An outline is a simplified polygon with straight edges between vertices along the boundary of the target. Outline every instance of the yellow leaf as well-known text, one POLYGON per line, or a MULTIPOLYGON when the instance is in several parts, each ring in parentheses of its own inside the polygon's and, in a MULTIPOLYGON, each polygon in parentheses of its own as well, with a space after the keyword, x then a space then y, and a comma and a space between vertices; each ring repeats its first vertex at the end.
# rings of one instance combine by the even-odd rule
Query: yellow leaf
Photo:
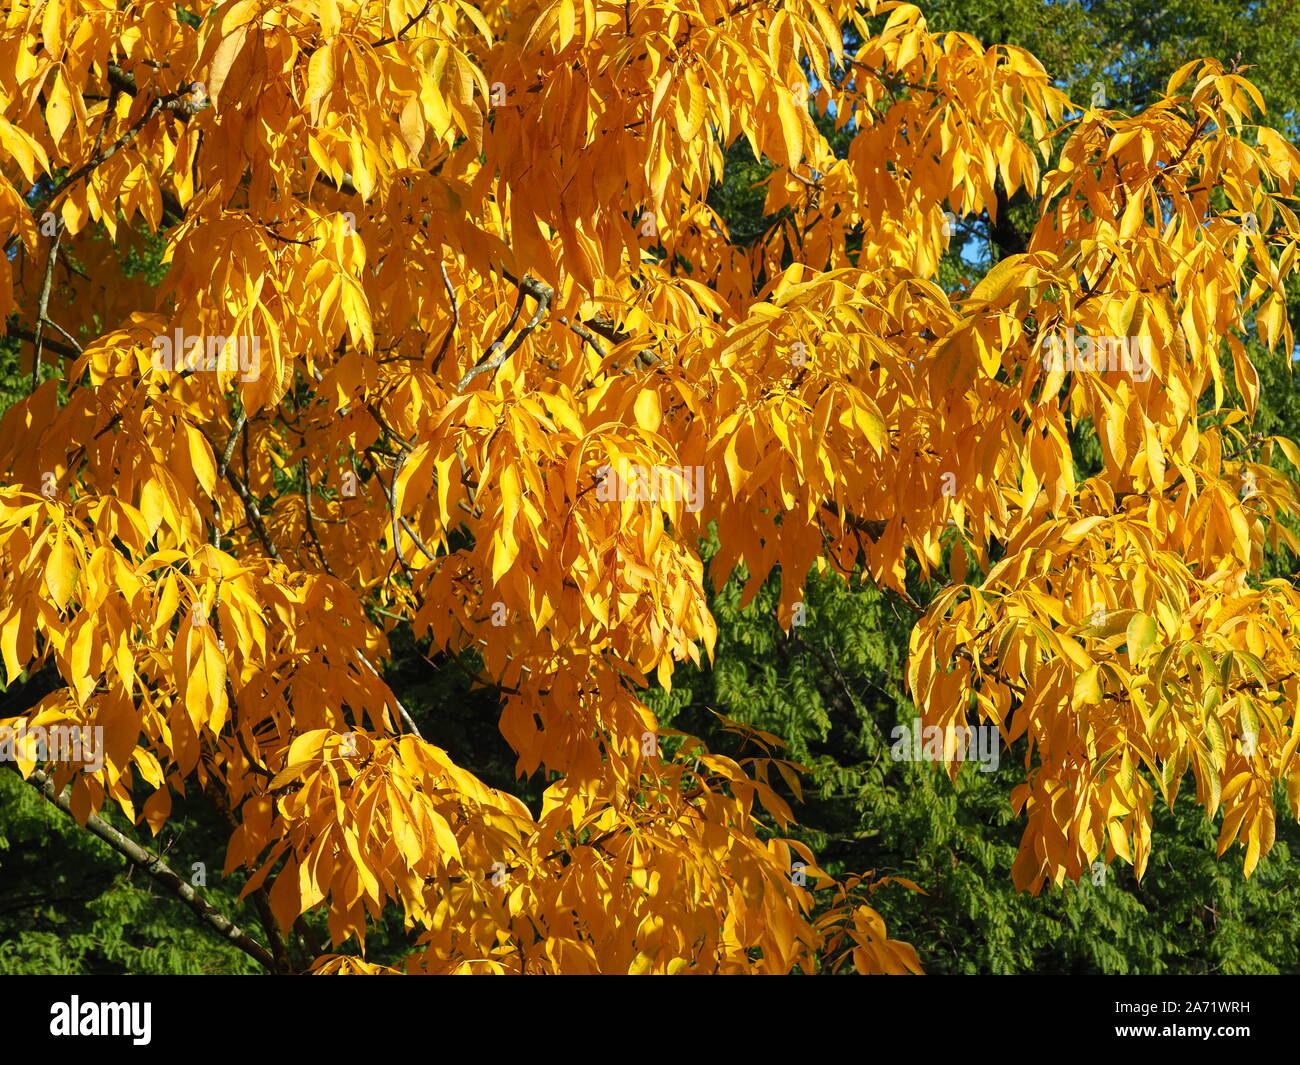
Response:
POLYGON ((192 466, 199 484, 207 495, 211 496, 215 489, 217 473, 216 463, 209 444, 200 431, 193 425, 186 423, 184 427, 192 466))
POLYGON ((634 409, 636 422, 641 428, 651 433, 657 432, 660 426, 662 417, 661 413, 658 393, 652 389, 648 388, 641 391, 637 396, 634 409))
POLYGON ((1062 534, 1062 539, 1069 544, 1080 541, 1094 528, 1106 521, 1105 517, 1091 516, 1072 523, 1062 534))
POLYGON ((336 59, 338 43, 335 38, 317 49, 313 54, 308 65, 308 88, 304 103, 315 119, 318 115, 320 102, 331 91, 336 79, 336 59))
POLYGON ((1074 684, 1074 696, 1077 701, 1087 704, 1095 705, 1103 700, 1103 693, 1100 681, 1100 668, 1098 664, 1094 664, 1077 677, 1074 684))
POLYGON ((62 531, 58 531, 55 544, 48 557, 44 574, 46 587, 54 603, 62 610, 77 584, 79 575, 79 568, 75 551, 72 545, 65 537, 62 531))
POLYGON ((171 812, 172 806, 172 797, 170 791, 167 787, 160 787, 145 801, 142 811, 143 818, 150 828, 153 835, 157 836, 165 824, 171 812))
POLYGON ((784 161, 792 170, 798 167, 803 155, 803 131, 798 112, 789 92, 781 87, 775 90, 778 118, 786 157, 784 161))
POLYGON ((1131 663, 1136 664, 1155 641, 1157 633, 1156 623, 1150 616, 1139 611, 1129 620, 1126 631, 1126 640, 1131 663))
POLYGON ((572 41, 575 35, 576 23, 576 9, 574 0, 560 0, 558 14, 558 36, 557 49, 562 50, 572 41))
POLYGON ((209 96, 215 104, 218 100, 232 66, 242 50, 249 31, 249 24, 245 23, 221 40, 214 53, 206 83, 206 89, 209 96))
POLYGON ((224 726, 227 706, 225 689, 226 665, 211 624, 192 624, 189 633, 189 671, 186 680, 186 708, 196 727, 206 727, 215 734, 224 726))
POLYGON ((1024 272, 1023 262, 1027 258, 1023 253, 1006 257, 990 270, 971 292, 970 297, 971 302, 992 302, 1001 296, 1024 272))
MULTIPOLYGON (((59 144, 74 115, 73 106, 62 70, 60 69, 55 74, 46 106, 45 115, 50 131, 51 137, 55 145, 59 144)), ((49 7, 53 8, 60 5, 51 3, 49 7)))

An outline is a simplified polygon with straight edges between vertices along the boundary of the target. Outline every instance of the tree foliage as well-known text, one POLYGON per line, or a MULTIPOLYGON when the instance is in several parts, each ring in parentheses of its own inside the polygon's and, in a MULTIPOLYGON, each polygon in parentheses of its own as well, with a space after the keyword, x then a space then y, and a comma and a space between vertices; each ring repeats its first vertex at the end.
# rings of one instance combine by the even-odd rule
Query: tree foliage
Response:
POLYGON ((1033 892, 1118 857, 1146 871, 1156 793, 1170 805, 1189 771, 1203 807, 1224 812, 1220 851, 1241 838, 1248 875, 1274 842, 1274 785, 1300 800, 1293 623, 1300 601, 1287 581, 1256 581, 1266 540, 1293 546, 1294 483, 1251 453, 1262 444, 1298 455, 1290 441, 1247 435, 1260 387, 1245 341, 1292 350, 1284 298, 1300 228, 1290 206, 1300 153, 1257 119, 1264 101, 1241 72, 1214 59, 1184 64, 1136 115, 1073 102, 1026 50, 929 30, 917 8, 895 3, 491 3, 238 0, 218 5, 16 3, 0 32, 1 307, 30 352, 31 391, 0 422, 0 653, 9 685, 58 675, 24 721, 103 727, 104 767, 50 769, 83 824, 108 804, 159 832, 178 794, 203 794, 232 826, 225 865, 264 906, 272 966, 333 973, 386 968, 338 950, 397 909, 414 939, 408 971, 918 971, 916 951, 890 937, 870 900, 883 883, 861 868, 832 878, 791 830, 795 768, 774 734, 729 721, 732 753, 662 730, 641 693, 648 680, 670 693, 675 666, 712 658, 718 633, 705 585, 740 573, 747 602, 779 571, 778 621, 791 626, 810 571, 868 581, 916 612, 906 682, 927 725, 988 721, 1027 753, 1012 799, 1024 823, 1013 878, 1033 892), (384 673, 398 631, 442 664, 473 662, 521 777, 544 776, 541 796, 469 772, 455 749, 424 740, 384 673), (939 285, 955 218, 997 212, 1020 192, 1035 205, 1023 247, 971 286, 939 285), (739 141, 765 162, 764 231, 738 244, 709 198, 739 141), (1144 339, 1150 374, 1067 372, 1040 357, 1047 339, 1074 333, 1144 339), (1087 424, 1101 443, 1097 470, 1078 475, 1070 437, 1087 424), (333 952, 312 950, 298 918, 321 909, 333 952), (165 276, 138 269, 161 233, 165 276), (936 586, 919 605, 908 580, 936 586))

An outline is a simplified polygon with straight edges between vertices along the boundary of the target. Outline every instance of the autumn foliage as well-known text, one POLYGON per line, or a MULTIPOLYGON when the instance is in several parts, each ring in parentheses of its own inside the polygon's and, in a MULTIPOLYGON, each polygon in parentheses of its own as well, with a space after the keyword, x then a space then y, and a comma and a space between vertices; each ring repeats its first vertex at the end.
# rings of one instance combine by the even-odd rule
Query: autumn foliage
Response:
MULTIPOLYGON (((834 882, 786 831, 799 779, 774 736, 754 733, 743 761, 658 729, 637 691, 714 651, 704 586, 742 573, 750 594, 779 572, 782 622, 790 623, 812 567, 875 582, 918 610, 907 681, 927 725, 981 720, 1030 745, 1024 781, 1009 798, 1026 824, 1015 882, 1034 892, 1118 857, 1142 870, 1152 853, 1151 811, 1188 777, 1251 869, 1272 843, 1277 781, 1300 811, 1300 596, 1289 582, 1252 582, 1266 539, 1300 548, 1279 519, 1296 507, 1295 486, 1262 460, 1249 427, 1259 389, 1245 341, 1293 349, 1282 293, 1300 238, 1293 202, 1300 152, 1259 122, 1264 102, 1241 73, 1194 61, 1175 74, 1162 101, 1134 117, 1069 101, 1030 54, 928 29, 912 5, 809 0, 589 0, 477 5, 459 0, 250 0, 179 8, 156 0, 18 0, 0 30, 0 305, 32 368, 32 390, 0 421, 0 650, 7 682, 53 668, 60 682, 25 718, 104 727, 104 768, 49 767, 81 820, 110 803, 158 831, 178 794, 206 793, 231 820, 226 873, 240 873, 286 935, 303 912, 323 907, 336 952, 390 905, 406 915, 413 972, 655 972, 920 971, 919 960, 870 907, 871 874, 834 882), (553 774, 540 810, 483 783, 419 733, 383 677, 391 628, 404 620, 433 649, 476 649, 521 774, 553 774), (1028 247, 956 292, 936 283, 954 219, 996 211, 1020 191, 1040 209, 1028 247), (777 221, 752 248, 737 247, 706 198, 737 138, 773 164, 765 207, 777 221), (1143 338, 1150 374, 1067 372, 1040 357, 1046 339, 1066 333, 1143 338), (154 287, 127 265, 152 234, 165 238, 167 275, 154 287), (1078 476, 1070 436, 1087 424, 1101 441, 1102 469, 1078 476), (607 491, 639 470, 662 471, 656 492, 607 491), (947 583, 930 604, 912 601, 909 574, 947 583), (216 349, 242 358, 183 359, 184 337, 216 349), (699 542, 713 530, 720 545, 706 578, 699 542)), ((362 956, 321 953, 314 971, 376 971, 362 956)))

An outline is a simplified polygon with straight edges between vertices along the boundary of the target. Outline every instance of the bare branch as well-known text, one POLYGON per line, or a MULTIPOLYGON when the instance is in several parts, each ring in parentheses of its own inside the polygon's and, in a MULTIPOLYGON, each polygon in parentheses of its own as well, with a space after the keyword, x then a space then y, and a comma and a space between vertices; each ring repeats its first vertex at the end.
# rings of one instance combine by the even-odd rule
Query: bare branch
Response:
POLYGON ((283 563, 283 559, 276 545, 270 537, 258 505, 248 488, 233 469, 227 468, 226 478, 240 497, 253 530, 269 556, 277 562, 283 563))
POLYGON ((459 324, 459 308, 454 289, 448 275, 445 262, 440 263, 442 276, 452 309, 453 319, 432 366, 432 372, 436 374, 447 352, 454 334, 459 324))
POLYGON ((60 218, 56 223, 39 296, 37 319, 33 343, 34 351, 31 384, 31 391, 34 392, 40 383, 40 368, 44 344, 44 330, 48 315, 48 307, 58 252, 64 230, 64 223, 60 218))
MULTIPOLYGON (((102 840, 178 898, 197 915, 206 927, 247 954, 272 973, 282 971, 266 947, 252 939, 232 921, 209 904, 158 855, 135 842, 96 815, 90 814, 83 827, 102 840)), ((76 818, 69 800, 58 793, 53 783, 40 769, 31 772, 28 782, 45 796, 47 800, 71 817, 76 818)), ((16 772, 18 767, 10 765, 16 772)))
POLYGON ((148 106, 138 120, 111 145, 97 152, 85 163, 70 173, 46 196, 34 206, 33 213, 39 215, 45 207, 69 187, 91 172, 135 139, 158 113, 166 110, 187 116, 192 115, 203 109, 207 102, 198 103, 190 88, 186 86, 184 90, 155 98, 148 106))
MULTIPOLYGON (((77 355, 83 354, 83 349, 79 342, 65 329, 52 319, 47 317, 43 319, 45 324, 53 328, 61 334, 69 343, 77 355)), ((51 350, 56 350, 56 353, 64 353, 67 349, 60 345, 58 349, 51 347, 51 350)), ((47 346, 51 346, 47 338, 45 342, 47 346)))
MULTIPOLYGON (((5 335, 14 338, 34 343, 36 338, 35 331, 19 325, 10 324, 5 327, 5 335)), ((47 337, 43 341, 43 347, 66 357, 75 358, 79 354, 78 350, 47 337)))
POLYGON ((304 483, 305 521, 307 532, 315 547, 323 568, 327 574, 332 577, 336 576, 331 567, 316 529, 312 509, 312 490, 309 465, 305 456, 300 462, 300 468, 304 483))
MULTIPOLYGON (((412 716, 399 699, 390 691, 393 701, 396 705, 401 719, 413 735, 420 739, 424 739, 412 716)), ((382 678, 376 668, 362 652, 358 649, 356 653, 360 661, 377 677, 382 678)))
MULTIPOLYGON (((532 317, 519 332, 506 350, 495 359, 488 361, 492 353, 504 340, 505 332, 488 350, 478 364, 465 374, 457 386, 457 391, 462 392, 475 377, 495 370, 504 364, 522 344, 527 337, 534 331, 549 307, 550 295, 535 296, 538 305, 532 317)), ((525 290, 521 286, 520 299, 506 331, 512 327, 517 317, 525 290)), ((553 290, 547 289, 553 296, 553 290)))
POLYGON ((217 473, 219 477, 225 477, 229 466, 239 437, 246 424, 247 419, 246 412, 242 411, 234 425, 226 447, 222 453, 217 473))
POLYGON ((411 17, 403 28, 394 36, 383 38, 373 43, 371 47, 377 49, 400 40, 422 19, 427 15, 432 5, 432 0, 427 0, 421 11, 411 17))

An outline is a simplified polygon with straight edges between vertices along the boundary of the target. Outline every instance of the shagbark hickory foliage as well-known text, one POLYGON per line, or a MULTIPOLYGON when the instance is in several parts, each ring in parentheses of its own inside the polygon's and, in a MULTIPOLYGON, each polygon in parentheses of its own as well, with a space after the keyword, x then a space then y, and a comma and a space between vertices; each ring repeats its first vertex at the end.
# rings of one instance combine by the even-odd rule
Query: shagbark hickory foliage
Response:
POLYGON ((864 575, 907 600, 907 564, 949 584, 913 629, 908 683, 927 725, 983 719, 1032 747, 1014 802, 1026 821, 1015 880, 1034 891, 1116 856, 1145 867, 1155 791, 1169 801, 1190 769, 1203 805, 1225 811, 1222 845, 1245 844, 1247 873, 1272 841, 1276 780, 1300 800, 1293 626, 1300 600, 1288 583, 1247 580, 1295 500, 1292 483, 1243 455, 1259 386, 1241 337, 1293 347, 1282 294, 1300 228, 1290 208, 1300 153, 1257 120, 1264 103, 1240 72, 1193 61, 1171 78, 1164 99, 1136 116, 1071 103, 1026 51, 928 31, 918 9, 899 3, 773 2, 472 4, 431 0, 108 4, 13 4, 0 34, 1 306, 31 354, 32 392, 0 421, 0 651, 7 679, 58 674, 25 720, 103 726, 105 766, 37 766, 24 748, 18 766, 86 824, 109 801, 158 830, 179 791, 207 793, 233 826, 225 865, 264 906, 271 967, 286 968, 301 941, 316 972, 381 971, 337 950, 389 906, 400 907, 414 939, 407 971, 773 972, 852 964, 860 972, 917 972, 916 952, 889 937, 862 877, 831 884, 805 846, 780 836, 792 815, 774 785, 796 779, 774 736, 755 733, 749 759, 711 753, 692 737, 662 738, 637 689, 713 652, 699 542, 716 528, 715 583, 743 564, 751 595, 779 568, 786 625, 810 569, 864 575), (420 735, 381 675, 392 624, 405 619, 438 650, 477 649, 521 773, 552 774, 539 810, 480 781, 420 735), (1043 203, 1029 243, 967 292, 935 283, 954 218, 989 211, 1022 188, 1043 203), (733 141, 776 164, 765 193, 775 224, 751 249, 737 249, 706 199, 733 141), (1149 375, 1062 370, 1040 358, 1045 339, 1070 333, 1145 338, 1149 375), (125 253, 163 231, 170 268, 157 287, 121 273, 125 253), (1077 484, 1068 433, 1085 419, 1098 428, 1104 468, 1077 484), (654 493, 609 493, 606 482, 629 468, 656 472, 654 493), (298 916, 324 908, 333 945, 312 949, 298 916), (812 109, 852 136, 838 156, 813 120, 812 109), (1245 410, 1228 409, 1220 353, 1226 352, 1245 410))

